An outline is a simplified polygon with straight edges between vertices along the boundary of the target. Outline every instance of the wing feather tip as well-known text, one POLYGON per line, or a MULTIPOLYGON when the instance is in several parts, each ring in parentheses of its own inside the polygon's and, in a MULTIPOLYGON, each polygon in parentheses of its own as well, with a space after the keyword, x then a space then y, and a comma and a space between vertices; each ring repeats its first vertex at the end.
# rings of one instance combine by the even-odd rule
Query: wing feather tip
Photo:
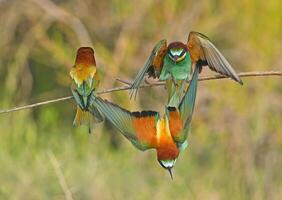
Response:
POLYGON ((243 82, 239 77, 236 81, 241 85, 243 86, 245 84, 243 82))

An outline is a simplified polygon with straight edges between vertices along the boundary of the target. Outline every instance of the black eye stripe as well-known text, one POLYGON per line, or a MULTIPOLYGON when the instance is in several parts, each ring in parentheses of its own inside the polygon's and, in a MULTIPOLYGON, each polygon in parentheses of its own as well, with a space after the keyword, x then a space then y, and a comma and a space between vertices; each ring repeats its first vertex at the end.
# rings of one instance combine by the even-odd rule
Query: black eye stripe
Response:
POLYGON ((169 55, 173 58, 174 57, 171 52, 172 51, 169 51, 169 55))
POLYGON ((182 57, 186 52, 185 53, 184 48, 179 57, 182 57))
POLYGON ((160 160, 158 160, 159 164, 164 168, 166 169, 166 168, 160 160))

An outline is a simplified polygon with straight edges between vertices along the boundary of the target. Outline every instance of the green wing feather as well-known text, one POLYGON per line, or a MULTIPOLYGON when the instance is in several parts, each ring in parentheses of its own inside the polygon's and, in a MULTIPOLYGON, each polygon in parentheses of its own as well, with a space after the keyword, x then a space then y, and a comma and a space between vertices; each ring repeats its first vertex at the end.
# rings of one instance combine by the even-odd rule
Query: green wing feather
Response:
MULTIPOLYGON (((88 110, 90 109, 89 106, 90 106, 91 94, 91 92, 89 96, 85 97, 79 94, 79 93, 76 89, 72 88, 71 91, 75 100, 78 105, 83 111, 88 110)), ((92 113, 94 117, 94 119, 93 117, 95 123, 99 123, 103 121, 104 121, 104 117, 102 113, 96 108, 93 105, 91 109, 92 113)), ((92 93, 95 93, 95 91, 92 91, 92 93)))
POLYGON ((186 129, 190 127, 191 122, 194 108, 195 104, 196 97, 197 91, 198 77, 199 73, 199 69, 200 68, 196 67, 192 77, 192 79, 184 96, 179 106, 179 110, 182 121, 182 122, 184 129, 186 129))
POLYGON ((159 77, 160 72, 162 67, 162 60, 166 51, 167 45, 167 41, 164 39, 163 39, 156 44, 151 53, 149 57, 143 67, 138 73, 131 86, 130 87, 130 97, 131 99, 133 95, 134 96, 136 97, 136 95, 141 84, 147 72, 150 75, 148 76, 153 76, 154 78, 159 77), (157 60, 155 59, 158 59, 156 63, 153 63, 157 60), (158 65, 159 66, 154 66, 154 65, 158 65))
POLYGON ((90 106, 91 108, 91 112, 94 117, 95 115, 94 120, 94 122, 97 123, 103 122, 105 117, 104 116, 96 107, 92 106, 90 106))
POLYGON ((84 102, 81 96, 76 89, 71 89, 71 91, 76 102, 79 106, 79 107, 83 109, 85 106, 84 107, 84 102))
POLYGON ((89 77, 86 81, 83 81, 83 83, 79 85, 78 84, 74 82, 73 85, 72 89, 72 93, 77 103, 83 110, 87 110, 87 109, 89 105, 89 100, 91 93, 95 92, 95 90, 97 87, 99 83, 99 80, 97 80, 94 78, 89 77))
POLYGON ((93 108, 97 108, 110 123, 115 127, 138 149, 143 151, 150 148, 139 140, 136 135, 136 132, 133 126, 133 118, 132 113, 127 110, 122 108, 117 105, 103 99, 99 97, 97 97, 93 94, 91 97, 91 101, 90 112, 93 113, 93 108))
POLYGON ((129 139, 137 139, 134 134, 134 129, 132 125, 132 121, 131 114, 130 112, 114 104, 99 97, 96 97, 91 104, 90 109, 91 107, 90 111, 92 114, 92 108, 95 107, 103 113, 105 117, 106 118, 129 139))

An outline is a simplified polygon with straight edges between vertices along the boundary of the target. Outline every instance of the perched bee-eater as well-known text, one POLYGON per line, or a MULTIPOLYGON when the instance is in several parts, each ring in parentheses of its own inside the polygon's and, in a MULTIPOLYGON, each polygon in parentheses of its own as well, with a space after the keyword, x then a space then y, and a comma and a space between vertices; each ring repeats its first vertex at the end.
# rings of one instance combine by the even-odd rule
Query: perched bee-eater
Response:
MULTIPOLYGON (((88 111, 90 96, 95 91, 99 84, 99 76, 97 71, 95 59, 94 54, 94 50, 90 47, 82 47, 77 50, 77 54, 75 62, 75 65, 71 68, 70 75, 73 80, 72 88, 71 89, 75 100, 77 104, 77 109, 75 118, 73 124, 76 125, 87 124, 89 128, 89 133, 91 133, 91 127, 92 119, 91 115, 88 111)), ((94 114, 94 122, 99 122, 103 121, 103 116, 94 108, 91 109, 94 114)))
POLYGON ((138 73, 131 86, 131 91, 130 96, 136 95, 138 89, 147 73, 149 77, 158 78, 162 81, 166 81, 166 85, 168 92, 168 105, 173 106, 177 106, 183 93, 185 83, 192 71, 192 66, 198 67, 200 73, 203 66, 209 66, 210 69, 221 74, 231 78, 241 84, 243 83, 235 71, 224 57, 219 51, 211 42, 207 37, 200 33, 194 32, 189 33, 187 44, 180 42, 173 42, 167 45, 167 40, 163 39, 156 44, 144 66, 138 73))
POLYGON ((153 111, 131 112, 114 104, 94 95, 92 95, 91 105, 89 111, 91 112, 91 106, 93 106, 99 110, 111 124, 117 128, 136 148, 143 151, 149 149, 155 149, 157 154, 157 159, 161 166, 169 171, 172 179, 172 174, 171 170, 174 166, 180 152, 187 147, 187 135, 189 131, 196 97, 199 68, 196 68, 189 86, 178 107, 166 107, 164 116, 163 117, 157 112, 153 111))

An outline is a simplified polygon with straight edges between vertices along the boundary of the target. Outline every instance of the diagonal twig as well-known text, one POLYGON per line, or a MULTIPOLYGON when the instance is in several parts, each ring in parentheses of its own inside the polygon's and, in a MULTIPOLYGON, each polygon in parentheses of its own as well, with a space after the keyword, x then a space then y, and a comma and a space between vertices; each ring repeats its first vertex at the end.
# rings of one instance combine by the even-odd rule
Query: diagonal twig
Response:
MULTIPOLYGON (((282 76, 282 72, 278 71, 270 71, 266 72, 244 72, 238 73, 238 76, 241 77, 251 77, 268 76, 282 76)), ((214 75, 212 76, 201 77, 197 80, 200 81, 202 81, 218 79, 227 79, 229 78, 223 75, 214 75)), ((132 83, 132 82, 118 78, 116 80, 119 82, 123 83, 127 85, 131 85, 132 83)), ((158 84, 164 85, 164 83, 163 81, 159 81, 151 84, 146 84, 149 85, 160 85, 158 84)))
MULTIPOLYGON (((4 109, 0 110, 0 114, 13 112, 25 109, 33 108, 36 107, 53 103, 68 100, 74 98, 71 96, 66 96, 68 97, 63 97, 45 101, 27 105, 22 106, 9 109, 4 109)), ((255 77, 276 76, 282 76, 282 71, 267 71, 265 72, 246 72, 238 73, 238 76, 243 77, 255 77)), ((118 91, 128 90, 132 88, 130 86, 132 82, 120 79, 117 79, 118 81, 123 83, 127 85, 128 86, 114 87, 116 88, 107 89, 97 92, 97 94, 103 94, 118 91)), ((225 79, 229 78, 222 75, 215 75, 213 76, 209 76, 201 77, 197 80, 202 81, 221 79, 225 79)), ((150 84, 144 84, 139 87, 141 88, 154 87, 158 86, 162 86, 166 83, 160 81, 150 84)))
POLYGON ((45 101, 32 104, 18 107, 13 108, 9 109, 6 109, 0 110, 0 114, 5 113, 13 112, 25 109, 27 109, 40 106, 48 104, 57 102, 66 100, 74 98, 71 96, 66 96, 68 97, 56 98, 58 99, 49 100, 45 101))
POLYGON ((60 185, 61 186, 67 200, 73 200, 72 194, 68 187, 68 186, 63 173, 61 169, 58 161, 56 157, 52 151, 50 150, 49 149, 47 153, 49 158, 49 159, 55 171, 56 175, 58 178, 60 185))

